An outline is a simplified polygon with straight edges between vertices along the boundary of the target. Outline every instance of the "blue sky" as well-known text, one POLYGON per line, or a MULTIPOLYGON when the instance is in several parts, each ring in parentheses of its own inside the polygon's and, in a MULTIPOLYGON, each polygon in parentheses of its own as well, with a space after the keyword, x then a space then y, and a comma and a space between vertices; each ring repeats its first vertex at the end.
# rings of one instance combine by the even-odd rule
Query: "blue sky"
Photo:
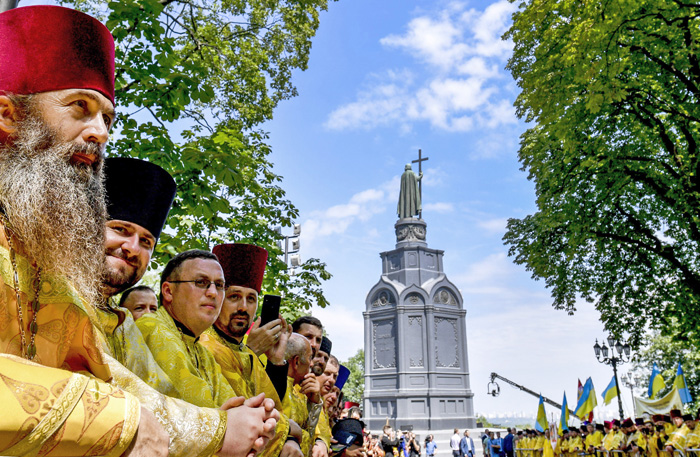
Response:
MULTIPOLYGON (((524 216, 535 211, 534 188, 517 161, 518 138, 526 126, 516 118, 512 104, 519 90, 505 67, 512 45, 500 39, 516 6, 506 1, 447 2, 395 0, 342 0, 331 5, 314 40, 308 70, 293 75, 300 96, 281 104, 266 129, 270 131, 276 172, 284 176, 283 188, 300 210, 302 258, 317 257, 326 262, 334 277, 323 286, 332 307, 314 312, 326 325, 337 355, 344 360, 361 348, 365 295, 380 277, 379 252, 393 249, 399 178, 405 164, 416 158, 419 147, 430 160, 424 164, 423 217, 428 225, 428 246, 445 250, 444 265, 447 276, 461 289, 466 307, 471 381, 476 412, 490 414, 514 412, 536 413, 537 400, 501 382, 501 396, 494 398, 485 394, 490 372, 494 371, 560 402, 565 389, 570 403, 576 400, 576 381, 592 376, 599 395, 609 383, 613 370, 595 360, 592 348, 595 339, 605 335, 592 306, 583 303, 575 317, 552 309, 548 291, 521 267, 513 264, 502 241, 507 218, 524 216)), ((631 405, 628 388, 624 388, 626 408, 631 405)), ((599 409, 614 413, 616 405, 599 409)), ((547 406, 548 415, 559 412, 547 406)))
MULTIPOLYGON (((281 103, 265 129, 269 131, 276 172, 284 177, 282 186, 300 211, 302 258, 320 257, 334 277, 323 286, 331 307, 313 311, 324 322, 338 357, 345 360, 362 346, 364 300, 381 273, 379 252, 393 249, 399 179, 405 164, 417 158, 418 148, 430 159, 424 164, 423 217, 428 225, 427 240, 430 247, 445 250, 444 266, 447 277, 461 289, 467 314, 468 352, 475 411, 489 416, 520 411, 535 417, 538 400, 501 382, 501 396, 494 398, 485 394, 492 370, 559 402, 565 389, 570 404, 575 403, 577 378, 592 376, 599 396, 610 381, 612 370, 596 361, 592 349, 595 339, 605 336, 596 312, 585 303, 573 317, 551 308, 551 298, 541 282, 533 281, 525 268, 513 264, 502 241, 507 219, 534 213, 534 188, 516 160, 519 137, 526 127, 515 116, 512 104, 519 90, 505 68, 512 46, 500 39, 516 7, 507 1, 339 0, 321 15, 321 26, 313 42, 308 71, 293 74, 300 96, 281 103)), ((56 3, 50 0, 22 0, 19 6, 56 3)), ((616 412, 616 405, 598 408, 605 418, 616 412)), ((628 387, 622 390, 627 414, 631 405, 628 387)), ((546 405, 548 417, 559 412, 546 405)))

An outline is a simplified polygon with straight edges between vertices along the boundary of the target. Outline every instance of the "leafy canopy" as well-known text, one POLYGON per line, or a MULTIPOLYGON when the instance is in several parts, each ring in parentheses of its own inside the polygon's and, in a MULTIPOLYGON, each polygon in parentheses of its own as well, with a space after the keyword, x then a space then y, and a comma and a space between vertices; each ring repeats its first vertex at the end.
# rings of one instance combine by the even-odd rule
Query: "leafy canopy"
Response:
POLYGON ((361 404, 362 404, 365 386, 364 377, 365 372, 364 369, 365 358, 363 349, 359 349, 357 353, 351 357, 345 362, 341 363, 350 370, 350 375, 343 388, 343 392, 345 400, 361 404))
POLYGON ((514 41, 514 54, 507 65, 522 91, 516 100, 517 115, 533 125, 522 135, 518 158, 536 186, 537 212, 522 219, 510 219, 504 239, 511 255, 551 289, 555 308, 573 312, 580 297, 595 304, 607 328, 618 335, 628 330, 635 345, 647 326, 672 332, 700 346, 700 189, 698 145, 700 113, 699 4, 677 0, 611 0, 603 2, 564 0, 530 0, 522 3, 506 36, 514 41), (676 319, 677 325, 669 326, 670 318, 676 319))
POLYGON ((266 248, 271 253, 263 289, 268 293, 285 293, 286 315, 291 316, 314 304, 327 305, 320 282, 331 277, 319 259, 308 259, 294 276, 290 276, 280 256, 278 226, 290 227, 299 214, 280 186, 282 177, 273 173, 266 133, 257 126, 271 118, 278 103, 297 94, 291 80, 293 69, 306 69, 313 37, 319 25, 319 13, 327 8, 327 0, 282 0, 273 2, 257 0, 124 0, 107 2, 96 0, 64 0, 62 4, 86 11, 105 20, 116 40, 116 103, 119 114, 109 147, 109 154, 142 158, 160 165, 173 174, 178 186, 177 198, 154 256, 156 267, 180 251, 195 248, 208 249, 221 242, 249 242, 266 248))

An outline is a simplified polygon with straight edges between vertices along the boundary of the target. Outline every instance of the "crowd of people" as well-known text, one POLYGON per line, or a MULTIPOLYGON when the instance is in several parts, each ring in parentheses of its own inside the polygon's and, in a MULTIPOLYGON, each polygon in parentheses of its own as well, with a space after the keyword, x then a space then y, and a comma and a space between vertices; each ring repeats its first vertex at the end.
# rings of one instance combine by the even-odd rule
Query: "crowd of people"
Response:
POLYGON ((560 456, 569 457, 584 455, 602 455, 619 453, 626 456, 671 457, 675 454, 684 455, 696 453, 700 447, 700 429, 696 428, 700 415, 682 414, 680 410, 671 410, 669 415, 646 415, 642 418, 606 421, 602 424, 596 423, 585 423, 579 428, 571 426, 560 432, 553 443, 550 429, 539 431, 530 429, 520 430, 509 428, 504 438, 487 429, 482 438, 484 456, 493 457, 546 457, 560 456))
POLYGON ((27 6, 0 13, 0 175, 0 401, 5 412, 0 423, 0 455, 122 456, 167 456, 297 457, 360 456, 367 446, 360 417, 341 418, 342 380, 349 373, 331 353, 332 345, 318 319, 306 315, 289 324, 280 316, 263 325, 255 319, 268 253, 264 248, 248 244, 219 244, 211 250, 189 250, 176 254, 162 270, 158 291, 138 285, 148 267, 178 189, 168 171, 147 161, 128 158, 105 158, 105 148, 115 116, 115 50, 112 35, 102 23, 86 14, 58 6, 27 6))

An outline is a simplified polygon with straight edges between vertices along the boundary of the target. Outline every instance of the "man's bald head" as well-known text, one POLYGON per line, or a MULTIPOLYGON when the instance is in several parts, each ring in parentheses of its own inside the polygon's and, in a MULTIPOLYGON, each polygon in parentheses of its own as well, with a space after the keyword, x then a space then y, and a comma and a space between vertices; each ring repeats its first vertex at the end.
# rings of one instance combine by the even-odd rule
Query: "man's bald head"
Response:
POLYGON ((285 354, 285 358, 288 362, 288 376, 294 379, 295 384, 299 384, 309 371, 312 354, 311 345, 307 338, 299 334, 292 333, 289 338, 285 354))

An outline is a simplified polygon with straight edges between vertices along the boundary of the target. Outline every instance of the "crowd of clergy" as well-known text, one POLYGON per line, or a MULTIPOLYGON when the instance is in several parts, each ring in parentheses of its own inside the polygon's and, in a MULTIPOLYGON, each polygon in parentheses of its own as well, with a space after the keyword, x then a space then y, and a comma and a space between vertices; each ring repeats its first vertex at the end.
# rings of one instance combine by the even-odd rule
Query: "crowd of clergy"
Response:
POLYGON ((356 418, 339 419, 343 380, 349 373, 332 354, 332 343, 324 334, 322 322, 309 314, 289 323, 280 315, 263 325, 257 316, 268 252, 252 244, 220 244, 209 250, 187 250, 176 254, 163 268, 157 290, 137 285, 148 268, 178 190, 170 172, 146 160, 104 156, 115 114, 115 49, 112 35, 101 22, 83 13, 59 6, 27 6, 0 12, 0 310, 0 454, 14 456, 133 456, 327 457, 331 455, 358 456, 363 453, 363 424, 356 418))
POLYGON ((559 435, 553 447, 549 429, 542 432, 529 429, 518 431, 513 439, 516 457, 550 457, 557 456, 570 457, 587 454, 600 456, 607 455, 662 457, 684 456, 689 454, 694 455, 700 450, 700 431, 696 428, 700 415, 682 414, 680 410, 671 410, 669 415, 646 415, 642 418, 607 421, 603 424, 587 423, 580 428, 570 426, 567 430, 559 430, 559 435))

